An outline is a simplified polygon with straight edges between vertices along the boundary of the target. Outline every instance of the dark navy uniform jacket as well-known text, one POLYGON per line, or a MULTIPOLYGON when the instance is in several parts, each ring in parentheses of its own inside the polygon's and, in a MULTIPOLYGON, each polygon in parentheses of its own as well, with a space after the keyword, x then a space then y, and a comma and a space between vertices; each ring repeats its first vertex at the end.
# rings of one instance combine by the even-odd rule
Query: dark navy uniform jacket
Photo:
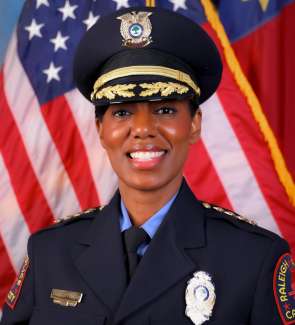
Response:
POLYGON ((28 246, 30 265, 14 311, 5 305, 1 325, 23 324, 38 325, 96 325, 109 324, 146 325, 150 324, 161 325, 193 325, 192 321, 185 315, 185 292, 188 282, 196 271, 205 271, 211 276, 215 287, 216 299, 211 318, 203 324, 214 325, 268 325, 281 324, 273 293, 273 274, 277 259, 289 249, 287 243, 275 234, 204 205, 194 197, 188 186, 184 182, 175 201, 149 246, 128 286, 127 285, 124 255, 119 224, 120 208, 120 196, 118 192, 109 204, 101 210, 83 214, 79 217, 53 226, 31 236, 28 246), (52 288, 84 293, 82 300, 76 307, 62 306, 54 303, 50 296, 52 288))

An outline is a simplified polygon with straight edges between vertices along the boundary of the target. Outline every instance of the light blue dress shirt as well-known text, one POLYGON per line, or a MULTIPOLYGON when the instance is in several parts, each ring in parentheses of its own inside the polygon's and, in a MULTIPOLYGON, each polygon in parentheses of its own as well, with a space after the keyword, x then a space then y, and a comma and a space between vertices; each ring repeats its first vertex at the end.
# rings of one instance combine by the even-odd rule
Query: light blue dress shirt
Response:
MULTIPOLYGON (((143 228, 150 237, 152 239, 159 227, 167 213, 174 201, 177 195, 177 192, 165 205, 146 221, 140 228, 143 228)), ((122 232, 129 228, 133 226, 132 224, 126 208, 122 199, 121 200, 121 209, 120 224, 121 232, 122 232)), ((143 244, 139 246, 137 253, 141 256, 143 256, 148 247, 148 244, 143 244)))

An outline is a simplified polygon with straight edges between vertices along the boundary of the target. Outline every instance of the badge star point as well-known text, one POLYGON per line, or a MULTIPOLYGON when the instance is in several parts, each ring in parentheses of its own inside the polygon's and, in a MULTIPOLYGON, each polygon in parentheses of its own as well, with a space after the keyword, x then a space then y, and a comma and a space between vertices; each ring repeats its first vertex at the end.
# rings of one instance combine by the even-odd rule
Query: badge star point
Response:
POLYGON ((58 30, 56 37, 51 39, 50 38, 50 42, 54 44, 54 52, 59 51, 57 50, 61 49, 67 50, 66 42, 69 38, 69 36, 62 36, 61 32, 59 31, 58 30))
POLYGON ((83 20, 83 22, 86 26, 87 30, 91 28, 97 21, 100 17, 99 15, 94 16, 92 12, 93 11, 90 11, 87 19, 83 20))
POLYGON ((58 8, 58 12, 59 10, 62 14, 63 15, 62 20, 64 21, 69 18, 76 19, 76 17, 74 11, 77 9, 78 5, 71 5, 69 1, 70 0, 66 0, 64 6, 65 7, 62 7, 58 8))
POLYGON ((49 83, 53 80, 55 80, 60 81, 59 72, 62 68, 62 67, 55 66, 53 62, 50 62, 50 64, 48 68, 43 70, 43 73, 47 75, 47 81, 45 82, 49 83))
POLYGON ((36 0, 36 6, 37 10, 40 6, 44 5, 48 7, 49 7, 49 3, 48 0, 36 0))
POLYGON ((129 6, 128 0, 113 0, 116 4, 116 10, 118 10, 122 8, 128 8, 129 6))
POLYGON ((41 29, 44 25, 45 24, 37 24, 36 20, 34 19, 32 19, 31 25, 25 26, 25 30, 29 32, 29 40, 31 40, 34 36, 42 38, 41 29))
POLYGON ((177 11, 178 9, 182 9, 186 10, 187 8, 186 4, 186 0, 169 0, 169 2, 173 4, 173 11, 177 11))

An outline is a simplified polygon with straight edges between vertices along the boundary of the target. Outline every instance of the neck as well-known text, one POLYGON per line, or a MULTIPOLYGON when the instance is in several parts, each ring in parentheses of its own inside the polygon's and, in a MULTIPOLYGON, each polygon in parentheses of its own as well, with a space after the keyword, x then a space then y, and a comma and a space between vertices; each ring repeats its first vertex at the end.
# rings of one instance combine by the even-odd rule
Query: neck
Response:
POLYGON ((173 184, 169 184, 169 186, 165 186, 154 190, 141 190, 129 187, 129 186, 123 183, 119 182, 119 190, 123 201, 128 211, 130 218, 134 226, 140 226, 145 223, 145 222, 165 205, 177 192, 182 182, 182 178, 181 178, 174 181, 173 184))

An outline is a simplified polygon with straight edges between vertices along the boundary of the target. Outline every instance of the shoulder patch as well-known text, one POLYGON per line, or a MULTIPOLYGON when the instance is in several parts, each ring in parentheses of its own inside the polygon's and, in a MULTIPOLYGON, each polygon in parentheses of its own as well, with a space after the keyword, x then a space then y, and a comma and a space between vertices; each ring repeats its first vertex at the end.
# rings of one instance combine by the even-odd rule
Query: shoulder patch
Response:
POLYGON ((20 271, 18 276, 12 286, 9 292, 8 293, 6 300, 6 304, 12 309, 14 309, 18 299, 22 286, 23 285, 26 273, 29 266, 29 258, 30 257, 26 256, 23 264, 20 271))
POLYGON ((255 221, 240 215, 234 212, 224 208, 218 206, 212 205, 206 202, 202 202, 202 205, 207 209, 213 209, 217 211, 233 217, 241 221, 247 222, 248 223, 252 225, 257 225, 257 223, 255 221))
POLYGON ((78 218, 82 215, 88 214, 97 210, 102 210, 103 208, 103 206, 100 207, 92 208, 91 208, 75 214, 68 216, 64 218, 58 219, 55 220, 55 224, 57 224, 74 220, 78 218))
POLYGON ((273 282, 273 286, 274 294, 278 310, 283 323, 285 325, 295 324, 295 265, 290 254, 291 253, 287 253, 282 255, 278 261, 274 273, 273 282))

